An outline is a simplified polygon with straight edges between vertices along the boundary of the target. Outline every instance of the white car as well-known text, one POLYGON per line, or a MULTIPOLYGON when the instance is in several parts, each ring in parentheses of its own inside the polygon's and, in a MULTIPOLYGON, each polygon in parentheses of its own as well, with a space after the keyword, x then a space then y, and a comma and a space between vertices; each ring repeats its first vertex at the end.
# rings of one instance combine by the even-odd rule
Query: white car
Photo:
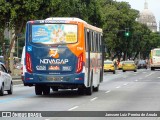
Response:
POLYGON ((9 93, 7 94, 12 94, 13 92, 13 84, 11 74, 10 76, 11 71, 6 69, 3 63, 0 62, 0 96, 3 96, 4 95, 4 91, 7 91, 9 93))

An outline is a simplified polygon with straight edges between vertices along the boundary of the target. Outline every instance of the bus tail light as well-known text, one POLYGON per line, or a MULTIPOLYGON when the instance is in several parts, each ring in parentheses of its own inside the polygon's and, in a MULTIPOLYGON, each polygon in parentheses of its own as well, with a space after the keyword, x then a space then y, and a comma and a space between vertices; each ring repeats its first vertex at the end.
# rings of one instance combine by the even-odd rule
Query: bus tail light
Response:
POLYGON ((29 73, 32 73, 33 70, 32 69, 31 57, 29 53, 26 53, 26 68, 29 73))
POLYGON ((78 60, 76 68, 76 73, 80 73, 82 71, 83 67, 83 53, 82 53, 78 56, 78 60))

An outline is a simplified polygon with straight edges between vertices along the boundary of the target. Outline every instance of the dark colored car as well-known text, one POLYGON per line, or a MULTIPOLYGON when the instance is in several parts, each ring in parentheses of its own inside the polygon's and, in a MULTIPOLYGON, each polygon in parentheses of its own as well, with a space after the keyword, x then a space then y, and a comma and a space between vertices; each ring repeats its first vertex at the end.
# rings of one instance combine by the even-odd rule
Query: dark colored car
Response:
POLYGON ((143 68, 147 69, 147 62, 144 60, 139 60, 137 64, 137 68, 139 69, 143 68))

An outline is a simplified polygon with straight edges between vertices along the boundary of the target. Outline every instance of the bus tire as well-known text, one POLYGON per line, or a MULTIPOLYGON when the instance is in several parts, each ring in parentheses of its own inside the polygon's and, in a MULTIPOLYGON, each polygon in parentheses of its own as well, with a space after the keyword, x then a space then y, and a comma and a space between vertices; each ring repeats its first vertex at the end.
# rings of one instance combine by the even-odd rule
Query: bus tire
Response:
POLYGON ((91 82, 90 87, 86 87, 86 95, 92 95, 93 89, 93 84, 92 86, 93 80, 93 73, 92 71, 91 78, 91 82))
POLYGON ((78 88, 78 94, 80 95, 84 95, 84 88, 78 88))
POLYGON ((154 67, 151 67, 151 70, 154 70, 154 67))
POLYGON ((94 87, 93 91, 98 92, 99 90, 99 85, 96 87, 94 87))
POLYGON ((42 95, 42 86, 40 85, 35 85, 35 94, 38 95, 42 95))
POLYGON ((51 87, 52 89, 52 91, 58 91, 58 87, 51 87))
POLYGON ((43 86, 43 95, 49 95, 50 93, 50 87, 48 86, 43 86))

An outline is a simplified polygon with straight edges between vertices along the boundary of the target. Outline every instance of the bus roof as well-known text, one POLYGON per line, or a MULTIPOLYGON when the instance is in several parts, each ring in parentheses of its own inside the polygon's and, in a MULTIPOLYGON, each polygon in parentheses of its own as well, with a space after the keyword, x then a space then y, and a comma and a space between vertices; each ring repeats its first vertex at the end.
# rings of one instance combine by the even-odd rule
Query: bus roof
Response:
POLYGON ((83 20, 79 18, 73 17, 51 17, 49 18, 44 19, 47 20, 59 20, 72 21, 82 22, 87 24, 88 23, 83 20))
POLYGON ((51 17, 44 19, 47 20, 59 20, 64 21, 62 20, 67 21, 81 22, 85 24, 85 28, 86 26, 87 28, 95 30, 99 32, 102 32, 102 29, 99 28, 89 24, 85 21, 79 18, 73 17, 51 17))
MULTIPOLYGON (((67 22, 71 21, 75 22, 79 22, 84 23, 84 26, 89 29, 96 30, 94 31, 102 32, 102 29, 92 25, 83 20, 79 18, 73 17, 48 17, 50 18, 46 18, 45 20, 34 20, 38 22, 39 21, 39 22, 42 21, 60 21, 65 22, 63 21, 67 22)), ((59 23, 61 22, 56 22, 59 23)))

